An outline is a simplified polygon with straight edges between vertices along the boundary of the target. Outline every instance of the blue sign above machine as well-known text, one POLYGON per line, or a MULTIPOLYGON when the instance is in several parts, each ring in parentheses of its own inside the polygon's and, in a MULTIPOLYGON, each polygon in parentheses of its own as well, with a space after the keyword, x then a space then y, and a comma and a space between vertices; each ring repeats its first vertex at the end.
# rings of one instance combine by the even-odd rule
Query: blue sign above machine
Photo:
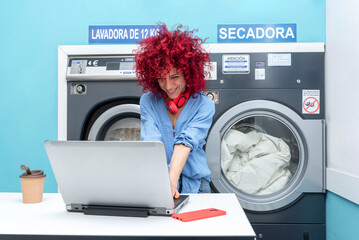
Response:
POLYGON ((155 36, 158 32, 159 26, 153 25, 116 25, 112 26, 89 26, 89 44, 134 44, 139 42, 149 37, 155 36))
POLYGON ((217 30, 217 43, 257 43, 280 42, 297 42, 296 24, 227 24, 225 25, 218 25, 217 30))

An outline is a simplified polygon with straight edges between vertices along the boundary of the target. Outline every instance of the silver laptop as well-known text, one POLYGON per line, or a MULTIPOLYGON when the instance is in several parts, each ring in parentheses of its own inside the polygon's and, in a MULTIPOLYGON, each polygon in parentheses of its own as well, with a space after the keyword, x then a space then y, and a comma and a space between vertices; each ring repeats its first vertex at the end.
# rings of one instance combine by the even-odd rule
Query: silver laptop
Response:
POLYGON ((130 142, 102 141, 46 141, 44 145, 62 196, 68 211, 84 212, 85 214, 106 215, 135 216, 145 217, 149 215, 170 215, 179 211, 188 201, 189 195, 181 195, 179 199, 173 199, 171 190, 164 146, 162 142, 154 142, 134 141, 130 142))

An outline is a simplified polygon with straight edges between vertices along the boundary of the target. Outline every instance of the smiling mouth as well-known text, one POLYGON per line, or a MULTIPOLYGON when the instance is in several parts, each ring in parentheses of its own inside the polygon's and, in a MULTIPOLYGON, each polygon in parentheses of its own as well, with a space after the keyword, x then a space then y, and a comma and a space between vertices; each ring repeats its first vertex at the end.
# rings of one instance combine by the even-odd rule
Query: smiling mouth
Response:
POLYGON ((176 93, 176 89, 170 91, 166 91, 170 94, 174 93, 175 91, 176 93))

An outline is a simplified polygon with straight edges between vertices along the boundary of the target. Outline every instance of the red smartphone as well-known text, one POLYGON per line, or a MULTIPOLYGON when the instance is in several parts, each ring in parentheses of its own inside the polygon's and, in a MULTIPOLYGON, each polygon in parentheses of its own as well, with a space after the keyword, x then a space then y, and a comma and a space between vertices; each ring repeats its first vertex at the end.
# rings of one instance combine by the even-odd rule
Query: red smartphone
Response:
POLYGON ((172 218, 174 218, 184 222, 187 222, 197 220, 214 217, 223 215, 227 215, 225 211, 213 208, 208 208, 210 209, 205 209, 194 211, 176 214, 172 214, 172 218))

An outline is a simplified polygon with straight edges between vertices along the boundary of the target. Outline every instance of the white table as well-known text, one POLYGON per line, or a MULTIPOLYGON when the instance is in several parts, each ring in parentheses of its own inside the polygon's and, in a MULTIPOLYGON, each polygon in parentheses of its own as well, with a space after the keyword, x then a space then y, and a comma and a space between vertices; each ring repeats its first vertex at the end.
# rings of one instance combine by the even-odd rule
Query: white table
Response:
POLYGON ((229 239, 255 239, 255 234, 243 210, 234 194, 192 194, 188 203, 181 210, 181 212, 191 211, 214 207, 226 211, 227 215, 189 222, 182 222, 173 218, 164 216, 151 216, 147 218, 100 216, 85 215, 81 213, 67 212, 63 201, 60 194, 56 193, 44 194, 44 198, 42 203, 32 204, 23 204, 21 193, 0 193, 0 239, 115 239, 156 239, 160 238, 165 239, 193 238, 214 239, 224 238, 229 239))

